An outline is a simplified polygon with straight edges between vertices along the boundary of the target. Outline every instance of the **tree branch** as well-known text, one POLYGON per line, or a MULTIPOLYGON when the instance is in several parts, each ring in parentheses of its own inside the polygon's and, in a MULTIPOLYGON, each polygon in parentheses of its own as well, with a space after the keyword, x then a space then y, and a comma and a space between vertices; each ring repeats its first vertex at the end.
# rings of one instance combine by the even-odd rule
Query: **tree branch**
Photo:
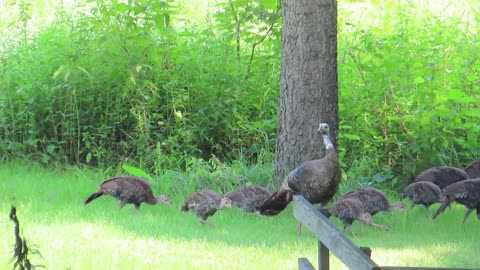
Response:
POLYGON ((253 44, 249 60, 247 67, 246 75, 245 79, 247 80, 248 79, 251 68, 252 62, 253 64, 253 59, 255 51, 256 46, 262 43, 271 32, 273 28, 276 23, 276 21, 274 21, 270 26, 265 35, 258 41, 253 44))

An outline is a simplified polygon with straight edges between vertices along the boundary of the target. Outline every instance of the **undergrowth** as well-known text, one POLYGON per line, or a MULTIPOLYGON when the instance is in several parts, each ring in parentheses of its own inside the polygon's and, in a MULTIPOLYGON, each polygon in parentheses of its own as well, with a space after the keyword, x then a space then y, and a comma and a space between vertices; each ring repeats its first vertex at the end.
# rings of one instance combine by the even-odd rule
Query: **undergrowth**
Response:
MULTIPOLYGON (((274 163, 280 74, 281 38, 281 1, 156 1, 52 1, 3 1, 0 25, 0 150, 2 160, 29 160, 53 167, 62 164, 108 169, 128 164, 152 174, 174 178, 177 172, 219 166, 235 166, 236 161, 261 166, 274 163)), ((339 158, 347 180, 359 184, 375 184, 398 190, 425 168, 440 165, 463 167, 480 157, 479 121, 480 53, 478 37, 479 9, 475 0, 449 1, 338 1, 338 59, 339 87, 339 158)), ((237 175, 219 176, 209 180, 200 173, 197 182, 215 182, 225 190, 230 184, 222 180, 229 178, 234 183, 248 181, 237 175)))

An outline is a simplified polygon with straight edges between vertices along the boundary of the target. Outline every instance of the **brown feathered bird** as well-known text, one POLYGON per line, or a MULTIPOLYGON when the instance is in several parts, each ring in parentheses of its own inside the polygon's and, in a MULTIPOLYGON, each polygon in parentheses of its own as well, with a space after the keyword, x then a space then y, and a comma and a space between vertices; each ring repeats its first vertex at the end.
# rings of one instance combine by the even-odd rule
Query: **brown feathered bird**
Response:
POLYGON ((449 185, 459 181, 464 180, 469 178, 468 174, 462 169, 454 167, 448 166, 436 166, 438 167, 433 167, 423 171, 415 177, 415 181, 425 181, 432 182, 438 186, 442 189, 449 185))
POLYGON ((364 210, 372 216, 376 214, 381 211, 391 211, 398 210, 405 211, 406 209, 404 202, 398 202, 394 204, 390 204, 390 203, 383 191, 370 187, 362 188, 348 192, 339 199, 350 198, 358 199, 363 205, 364 210))
POLYGON ((263 205, 266 200, 271 196, 271 192, 269 192, 266 188, 259 186, 246 186, 237 189, 226 194, 225 197, 230 198, 232 202, 233 207, 239 208, 249 213, 253 213, 257 211, 259 207, 263 205))
POLYGON ((419 182, 414 182, 410 184, 404 189, 403 196, 405 198, 409 198, 411 201, 411 208, 418 204, 422 205, 427 209, 433 204, 443 202, 443 197, 440 188, 432 182, 424 181, 417 181, 419 182))
POLYGON ((383 225, 376 224, 372 222, 370 214, 364 210, 362 202, 357 199, 351 198, 345 198, 339 200, 332 205, 329 210, 329 213, 334 216, 341 220, 344 226, 344 230, 346 228, 350 231, 353 236, 355 236, 352 226, 353 221, 359 220, 368 225, 388 231, 390 229, 383 225))
POLYGON ((207 189, 203 189, 192 194, 186 199, 184 204, 181 208, 181 211, 187 212, 190 211, 194 213, 199 219, 202 224, 207 224, 212 227, 216 227, 213 223, 207 220, 208 216, 212 216, 219 210, 221 210, 226 207, 232 207, 232 202, 228 197, 223 197, 217 193, 211 190, 207 189))
POLYGON ((480 176, 480 160, 478 160, 474 162, 467 166, 464 170, 468 175, 469 177, 469 179, 479 178, 480 176))
POLYGON ((154 196, 149 182, 141 178, 133 176, 120 176, 111 178, 104 181, 100 184, 99 190, 89 196, 84 202, 85 205, 97 198, 104 195, 110 195, 121 201, 119 207, 121 208, 126 204, 133 204, 139 213, 141 203, 147 203, 153 205, 159 203, 163 203, 169 205, 171 204, 171 200, 165 195, 154 196))
MULTIPOLYGON (((337 158, 337 154, 329 137, 329 126, 325 123, 320 123, 318 130, 322 135, 326 151, 325 157, 319 159, 307 161, 303 163, 298 167, 289 173, 283 182, 281 188, 270 197, 259 209, 259 213, 263 215, 276 215, 285 209, 288 204, 292 201, 293 195, 302 195, 306 200, 312 204, 320 204, 324 205, 330 201, 337 191, 341 178, 341 170, 337 158)), ((300 223, 297 232, 300 235, 301 225, 300 223)))
POLYGON ((439 215, 454 201, 463 205, 467 208, 467 210, 464 216, 463 222, 465 222, 472 211, 476 209, 477 216, 480 220, 480 178, 475 178, 461 181, 454 183, 444 188, 442 193, 445 197, 445 200, 433 216, 433 220, 439 215))

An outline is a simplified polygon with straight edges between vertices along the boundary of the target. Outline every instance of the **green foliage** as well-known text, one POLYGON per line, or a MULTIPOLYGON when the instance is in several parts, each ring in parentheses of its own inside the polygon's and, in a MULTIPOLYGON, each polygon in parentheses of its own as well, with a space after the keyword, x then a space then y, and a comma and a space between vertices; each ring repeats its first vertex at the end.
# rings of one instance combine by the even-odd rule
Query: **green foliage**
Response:
MULTIPOLYGON (((210 23, 221 21, 221 29, 201 29, 193 25, 185 28, 188 19, 176 14, 183 8, 170 1, 135 1, 126 3, 118 1, 95 1, 92 5, 85 3, 76 7, 77 14, 69 14, 63 9, 49 26, 32 33, 27 29, 21 30, 27 34, 21 43, 7 48, 3 54, 5 75, 0 89, 4 94, 0 99, 2 146, 3 152, 49 163, 53 161, 105 166, 127 160, 142 165, 148 172, 172 168, 185 168, 191 157, 209 159, 214 155, 223 160, 234 160, 244 153, 250 161, 257 162, 259 158, 272 157, 263 153, 272 151, 274 143, 276 111, 276 102, 272 102, 277 93, 271 86, 278 86, 278 70, 270 69, 269 63, 279 62, 276 56, 280 48, 272 29, 278 29, 278 16, 254 16, 248 20, 253 30, 262 29, 267 22, 270 27, 261 38, 248 37, 248 29, 242 32, 244 49, 238 51, 231 43, 229 30, 235 29, 232 14, 224 13, 221 4, 210 23), (248 60, 236 61, 235 53, 249 56, 248 60)), ((260 13, 260 7, 256 7, 256 14, 260 13)))
POLYGON ((393 1, 369 4, 345 4, 339 6, 339 67, 341 128, 339 145, 349 145, 343 149, 345 166, 359 168, 360 175, 367 176, 366 182, 383 182, 400 178, 402 186, 414 175, 427 167, 446 164, 453 166, 463 167, 480 155, 478 148, 479 115, 479 48, 477 39, 479 18, 473 16, 475 9, 458 3, 446 3, 434 1, 429 4, 393 1), (362 14, 356 11, 362 5, 362 14))
MULTIPOLYGON (((237 160, 251 164, 272 163, 276 137, 281 48, 281 0, 250 1, 240 0, 210 1, 102 1, 68 2, 37 9, 37 0, 10 2, 5 6, 10 12, 0 22, 3 34, 0 38, 0 150, 3 159, 18 157, 47 164, 55 162, 110 167, 114 164, 129 164, 153 175, 198 168, 198 164, 233 163, 237 160)), ((478 25, 480 20, 478 6, 473 0, 462 3, 438 1, 419 2, 415 1, 338 1, 338 68, 340 88, 340 159, 348 180, 365 184, 386 184, 393 188, 400 187, 426 167, 445 164, 462 167, 479 157, 479 64, 478 25)))

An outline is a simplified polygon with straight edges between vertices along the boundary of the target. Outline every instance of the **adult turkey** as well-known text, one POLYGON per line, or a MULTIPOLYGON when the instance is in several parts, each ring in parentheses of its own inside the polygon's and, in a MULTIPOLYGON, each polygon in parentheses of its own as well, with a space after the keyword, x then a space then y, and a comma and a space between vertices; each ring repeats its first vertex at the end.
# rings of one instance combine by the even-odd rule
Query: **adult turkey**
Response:
POLYGON ((194 213, 199 219, 202 224, 207 224, 212 227, 216 227, 213 223, 207 220, 209 216, 213 216, 218 210, 221 210, 226 207, 232 207, 232 200, 226 197, 223 197, 214 191, 207 189, 202 189, 202 190, 195 192, 188 197, 185 201, 184 205, 181 207, 181 211, 186 212, 190 211, 194 213))
POLYGON ((342 196, 340 199, 351 198, 358 199, 363 205, 364 210, 372 216, 376 214, 381 211, 393 211, 397 210, 406 211, 405 203, 401 202, 398 202, 394 204, 391 204, 384 193, 384 192, 378 189, 370 187, 366 187, 351 191, 342 196))
POLYGON ((479 178, 480 176, 480 160, 478 160, 474 162, 467 166, 464 170, 468 175, 469 177, 469 179, 479 178))
POLYGON ((425 181, 417 181, 419 182, 414 182, 410 184, 404 189, 403 196, 405 198, 409 198, 411 201, 411 208, 418 204, 422 205, 427 209, 433 204, 443 202, 443 197, 440 188, 435 184, 431 182, 425 181))
POLYGON ((84 202, 85 205, 89 203, 93 200, 104 195, 110 195, 121 201, 119 207, 121 208, 126 204, 133 204, 138 213, 140 210, 140 206, 143 202, 153 205, 159 203, 163 203, 169 205, 171 204, 171 200, 165 195, 154 196, 150 185, 147 180, 134 176, 120 176, 112 178, 103 181, 100 185, 99 190, 89 196, 84 202))
POLYGON ((352 226, 353 221, 359 220, 368 225, 388 231, 390 229, 383 225, 376 224, 372 222, 370 214, 364 210, 362 202, 360 200, 353 198, 345 198, 339 200, 332 205, 329 210, 329 213, 334 216, 341 220, 344 226, 344 230, 346 228, 350 231, 353 236, 355 236, 352 226))
POLYGON ((469 178, 468 174, 462 169, 454 167, 448 166, 436 166, 438 167, 433 167, 423 171, 415 177, 415 181, 425 181, 432 182, 438 186, 442 189, 449 185, 459 181, 464 180, 469 178))
POLYGON ((480 220, 480 178, 475 178, 461 181, 454 183, 444 188, 442 193, 445 197, 445 200, 433 216, 433 220, 439 215, 444 212, 445 209, 455 201, 465 206, 467 210, 464 216, 463 222, 465 222, 472 211, 476 209, 477 216, 480 220))
MULTIPOLYGON (((306 200, 312 204, 320 204, 324 205, 330 201, 337 191, 341 178, 341 170, 337 158, 337 154, 329 137, 329 126, 325 123, 320 123, 318 130, 322 136, 326 151, 325 157, 319 159, 306 161, 289 173, 283 182, 281 188, 270 197, 259 209, 260 214, 269 216, 276 215, 285 209, 288 204, 292 201, 293 195, 302 195, 306 200)), ((299 223, 297 234, 301 233, 301 224, 299 223)))
POLYGON ((231 199, 233 207, 239 208, 245 211, 245 212, 252 213, 256 212, 259 207, 263 205, 268 198, 272 195, 266 188, 259 186, 244 186, 246 187, 241 187, 237 189, 226 194, 225 197, 231 199))

